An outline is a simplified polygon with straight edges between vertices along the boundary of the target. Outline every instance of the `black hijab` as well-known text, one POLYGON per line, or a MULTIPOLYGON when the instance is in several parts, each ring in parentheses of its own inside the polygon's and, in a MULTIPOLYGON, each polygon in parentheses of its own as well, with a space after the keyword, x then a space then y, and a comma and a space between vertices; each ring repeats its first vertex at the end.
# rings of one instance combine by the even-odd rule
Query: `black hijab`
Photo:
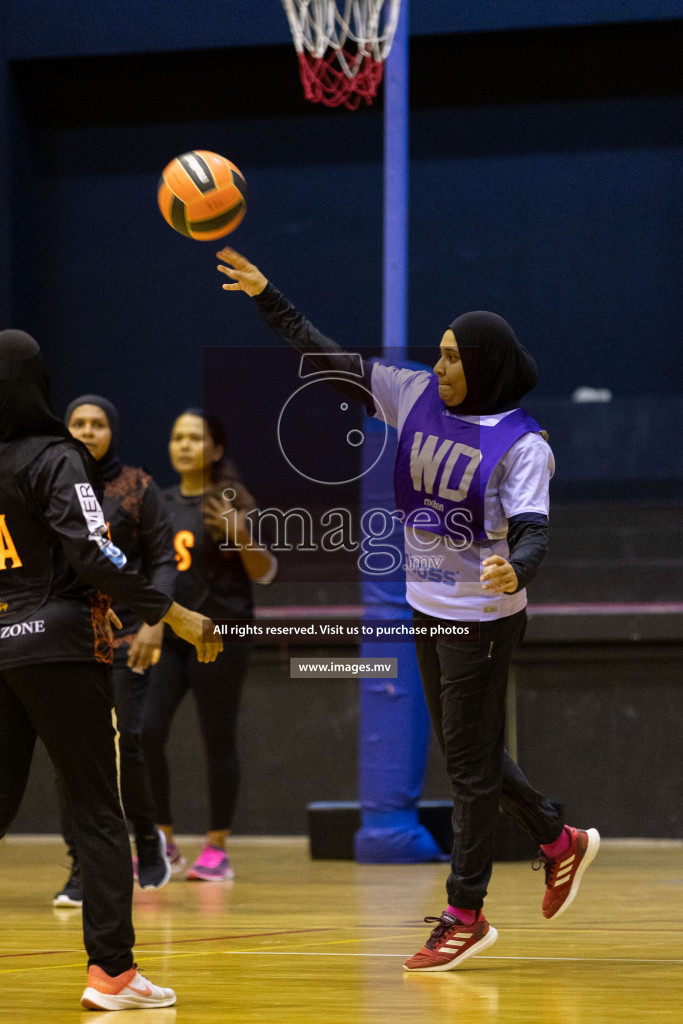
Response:
POLYGON ((53 413, 50 401, 48 377, 39 346, 33 337, 21 330, 7 329, 0 332, 0 441, 9 441, 27 437, 72 438, 65 427, 53 413))
POLYGON ((122 465, 117 453, 119 434, 119 415, 116 406, 106 398, 95 394, 86 394, 80 396, 69 403, 65 415, 65 423, 67 427, 75 410, 80 406, 88 404, 98 407, 106 416, 111 433, 111 439, 108 449, 101 459, 96 461, 102 478, 106 481, 114 479, 121 473, 122 465))
POLYGON ((447 407, 450 411, 465 415, 484 415, 506 411, 517 407, 520 398, 537 384, 538 372, 534 359, 519 341, 509 324, 497 314, 484 311, 473 311, 461 315, 448 326, 455 336, 462 361, 467 385, 467 394, 463 402, 456 406, 447 407))

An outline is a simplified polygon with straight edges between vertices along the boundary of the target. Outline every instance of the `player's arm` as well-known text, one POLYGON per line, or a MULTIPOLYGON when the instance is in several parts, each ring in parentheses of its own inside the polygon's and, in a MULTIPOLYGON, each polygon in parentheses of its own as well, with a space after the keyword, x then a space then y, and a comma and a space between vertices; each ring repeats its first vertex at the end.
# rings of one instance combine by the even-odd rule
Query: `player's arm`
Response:
POLYGON ((509 560, 515 572, 517 580, 516 590, 521 590, 531 583, 547 553, 549 544, 548 528, 548 518, 538 513, 521 513, 508 521, 508 544, 510 552, 509 560))
MULTIPOLYGON (((357 354, 345 352, 337 343, 323 334, 283 295, 268 280, 257 267, 231 248, 225 248, 216 255, 222 262, 218 267, 218 271, 233 279, 232 283, 223 284, 223 290, 234 291, 241 290, 255 299, 262 319, 274 333, 300 354, 304 354, 318 372, 346 373, 354 377, 359 378, 357 354)), ((370 415, 374 415, 375 409, 371 396, 371 368, 365 366, 362 385, 348 378, 336 378, 330 381, 331 385, 348 397, 363 404, 370 415)))
POLYGON ((508 560, 496 555, 483 561, 481 580, 485 590, 494 593, 517 593, 532 582, 548 550, 548 496, 549 482, 554 470, 554 460, 549 446, 534 436, 528 435, 512 447, 503 459, 504 470, 500 483, 500 496, 508 521, 507 541, 509 550, 508 560))
POLYGON ((493 593, 515 593, 525 588, 532 582, 548 550, 548 518, 538 513, 522 513, 508 520, 508 534, 509 560, 504 559, 500 556, 492 556, 482 561, 483 571, 480 578, 485 590, 493 593))
POLYGON ((107 594, 114 601, 127 606, 148 623, 153 624, 160 620, 171 604, 171 599, 151 586, 143 576, 127 565, 126 557, 110 540, 102 511, 89 479, 81 454, 74 449, 65 448, 58 451, 51 450, 50 459, 41 459, 37 483, 42 493, 43 513, 49 526, 57 536, 68 561, 79 578, 95 589, 107 594))
MULTIPOLYGON (((146 476, 137 529, 139 546, 141 553, 143 574, 155 588, 171 598, 173 594, 177 573, 174 555, 172 525, 159 490, 152 478, 146 476)), ((163 639, 163 620, 153 625, 143 622, 130 643, 126 665, 134 671, 143 671, 159 661, 163 639)))
POLYGON ((255 541, 247 525, 247 511, 245 507, 236 508, 225 490, 221 496, 215 495, 204 499, 204 520, 215 542, 227 539, 234 546, 251 581, 260 584, 268 584, 275 578, 278 568, 277 558, 266 546, 255 541))
POLYGON ((103 514, 89 481, 81 455, 74 449, 66 448, 57 453, 52 448, 48 457, 35 467, 34 494, 49 526, 56 535, 73 570, 84 582, 130 608, 151 626, 163 619, 179 636, 195 646, 199 662, 213 662, 223 647, 219 636, 213 640, 210 620, 177 604, 150 584, 145 578, 127 565, 125 557, 109 540, 103 514))
POLYGON ((219 634, 214 634, 214 626, 210 619, 173 601, 163 619, 179 637, 195 647, 197 660, 202 663, 209 663, 215 661, 218 655, 223 649, 223 643, 219 634))

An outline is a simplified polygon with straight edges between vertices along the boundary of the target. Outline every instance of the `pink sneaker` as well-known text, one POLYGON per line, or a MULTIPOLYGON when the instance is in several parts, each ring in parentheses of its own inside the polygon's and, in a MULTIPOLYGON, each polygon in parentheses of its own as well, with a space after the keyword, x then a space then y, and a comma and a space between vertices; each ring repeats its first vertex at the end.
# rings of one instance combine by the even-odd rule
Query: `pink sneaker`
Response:
POLYGON ((214 881, 224 881, 234 878, 234 873, 227 855, 224 850, 207 844, 193 864, 187 871, 187 879, 214 881))

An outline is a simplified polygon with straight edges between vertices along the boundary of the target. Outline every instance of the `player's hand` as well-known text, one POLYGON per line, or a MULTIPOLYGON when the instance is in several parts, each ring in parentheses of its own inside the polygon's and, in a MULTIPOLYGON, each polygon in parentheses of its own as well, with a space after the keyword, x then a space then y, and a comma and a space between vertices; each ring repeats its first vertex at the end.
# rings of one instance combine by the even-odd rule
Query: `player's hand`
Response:
POLYGON ((226 283, 222 285, 224 290, 241 290, 252 297, 261 294, 269 282, 258 268, 234 250, 227 246, 215 255, 225 264, 217 267, 218 271, 234 279, 234 283, 226 283))
MULTIPOLYGON (((113 629, 122 629, 122 623, 117 615, 111 607, 107 607, 104 611, 103 626, 104 632, 110 643, 113 644, 114 638, 113 629)), ((103 595, 98 595, 103 602, 108 602, 108 598, 103 595)))
POLYGON ((518 588, 518 582, 516 574, 510 563, 497 554, 482 561, 483 570, 480 579, 484 590, 490 593, 512 593, 518 588))
POLYGON ((173 602, 163 619, 181 639, 185 640, 196 648, 198 662, 207 663, 215 661, 218 655, 223 649, 223 641, 219 634, 214 635, 212 620, 177 603, 173 602))
POLYGON ((225 517, 224 513, 232 511, 234 505, 226 499, 215 495, 204 498, 203 507, 204 522, 211 534, 212 538, 216 541, 226 540, 226 534, 228 539, 232 539, 231 533, 232 529, 231 520, 235 518, 230 516, 225 517))
POLYGON ((163 637, 163 622, 152 626, 143 623, 131 643, 127 660, 127 667, 136 672, 142 673, 151 665, 155 665, 159 661, 163 637))
POLYGON ((251 544, 251 537, 247 529, 247 517, 244 509, 236 510, 228 495, 236 492, 226 488, 220 496, 214 494, 204 499, 203 506, 204 522, 215 541, 231 542, 236 545, 240 543, 251 544))

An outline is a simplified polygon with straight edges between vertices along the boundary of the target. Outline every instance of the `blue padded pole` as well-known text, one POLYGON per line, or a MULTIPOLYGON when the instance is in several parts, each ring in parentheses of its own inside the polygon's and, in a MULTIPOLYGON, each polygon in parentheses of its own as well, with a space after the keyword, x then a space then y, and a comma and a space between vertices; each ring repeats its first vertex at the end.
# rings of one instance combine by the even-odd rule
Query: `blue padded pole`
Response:
POLYGON ((405 354, 407 331, 407 240, 409 153, 408 133, 409 119, 408 0, 402 0, 400 14, 392 48, 386 61, 384 87, 384 261, 383 316, 383 352, 391 350, 398 356, 405 354))

